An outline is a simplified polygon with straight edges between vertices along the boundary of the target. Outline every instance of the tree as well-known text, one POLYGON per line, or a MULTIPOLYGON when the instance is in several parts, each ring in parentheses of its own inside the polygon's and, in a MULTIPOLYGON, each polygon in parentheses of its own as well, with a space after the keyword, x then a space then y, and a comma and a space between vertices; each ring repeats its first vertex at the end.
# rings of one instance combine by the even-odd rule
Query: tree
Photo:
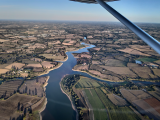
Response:
POLYGON ((31 90, 29 88, 29 96, 31 94, 31 90))
POLYGON ((35 88, 35 95, 37 95, 37 88, 35 88))
POLYGON ((27 87, 26 85, 25 92, 26 94, 27 92, 27 87))
POLYGON ((23 108, 23 103, 21 106, 21 111, 23 111, 24 107, 23 108))
POLYGON ((17 110, 20 110, 20 102, 18 102, 17 110))

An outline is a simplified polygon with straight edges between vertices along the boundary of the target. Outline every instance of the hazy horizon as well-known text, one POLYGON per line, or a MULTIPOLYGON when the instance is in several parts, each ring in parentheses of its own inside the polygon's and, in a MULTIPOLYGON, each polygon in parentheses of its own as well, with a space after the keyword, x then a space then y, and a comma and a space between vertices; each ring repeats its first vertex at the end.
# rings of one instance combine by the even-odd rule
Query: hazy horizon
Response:
MULTIPOLYGON (((75 2, 67 0, 29 0, 25 1, 19 0, 1 0, 0 11, 0 19, 11 20, 46 20, 67 21, 88 21, 117 22, 119 21, 115 18, 103 8, 100 5, 96 4, 90 4, 75 2)), ((119 0, 121 1, 109 2, 108 3, 109 5, 118 11, 127 18, 133 22, 148 23, 160 23, 160 18, 159 14, 160 10, 159 4, 160 6, 160 1, 158 0, 154 0, 154 2, 151 0, 119 0)))
MULTIPOLYGON (((82 23, 80 22, 85 23, 118 23, 123 25, 121 22, 117 21, 85 21, 81 20, 83 21, 71 20, 37 20, 27 19, 29 20, 25 19, 0 19, 0 21, 13 21, 11 22, 15 21, 15 22, 19 21, 23 21, 30 22, 28 21, 33 22, 77 22, 82 23)), ((132 23, 139 24, 160 24, 160 23, 152 22, 134 22, 132 23)))

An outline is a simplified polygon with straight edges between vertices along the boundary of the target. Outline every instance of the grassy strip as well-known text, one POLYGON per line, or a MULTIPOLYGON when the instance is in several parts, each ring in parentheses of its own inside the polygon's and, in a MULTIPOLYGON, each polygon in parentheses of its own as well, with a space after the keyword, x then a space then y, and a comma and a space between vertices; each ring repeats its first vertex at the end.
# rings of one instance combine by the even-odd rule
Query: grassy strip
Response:
POLYGON ((114 105, 108 98, 101 90, 102 89, 96 88, 95 89, 95 90, 99 97, 102 102, 105 106, 108 111, 109 116, 110 120, 140 120, 140 118, 128 107, 127 106, 123 107, 119 107, 114 105))
POLYGON ((94 89, 92 89, 88 90, 90 89, 86 89, 84 90, 87 96, 89 101, 93 108, 94 115, 94 119, 97 120, 108 120, 108 117, 106 112, 105 107, 97 95, 94 89))

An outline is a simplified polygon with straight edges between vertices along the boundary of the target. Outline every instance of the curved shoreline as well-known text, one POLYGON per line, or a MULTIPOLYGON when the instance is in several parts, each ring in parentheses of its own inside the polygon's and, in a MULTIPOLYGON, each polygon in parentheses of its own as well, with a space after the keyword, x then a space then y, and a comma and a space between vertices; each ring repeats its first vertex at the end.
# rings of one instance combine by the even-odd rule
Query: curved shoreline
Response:
POLYGON ((45 110, 47 102, 47 98, 46 97, 43 105, 43 106, 39 111, 40 120, 42 120, 42 116, 41 113, 45 110))
POLYGON ((64 75, 59 83, 60 87, 60 88, 62 92, 63 93, 68 97, 71 103, 73 110, 76 111, 76 120, 78 120, 78 112, 74 104, 73 103, 73 102, 68 94, 64 92, 63 88, 62 90, 61 82, 66 75, 64 75))
POLYGON ((103 81, 116 82, 125 82, 123 80, 119 81, 114 81, 106 79, 100 78, 88 72, 84 71, 77 70, 71 69, 74 71, 76 71, 86 73, 91 76, 101 80, 103 81))
MULTIPOLYGON (((64 75, 61 79, 60 83, 59 81, 60 88, 62 92, 63 93, 68 97, 71 103, 72 107, 72 108, 76 113, 76 120, 78 120, 78 112, 73 102, 67 93, 65 93, 61 86, 61 83, 62 79, 67 75, 64 75)), ((59 61, 60 65, 54 68, 47 70, 47 72, 45 73, 43 73, 37 76, 41 76, 47 74, 51 71, 57 69, 63 65, 63 62, 67 61, 68 60, 68 56, 67 54, 67 58, 63 61, 59 61)), ((42 120, 42 118, 41 113, 45 110, 47 102, 47 98, 45 98, 45 102, 43 106, 39 111, 40 116, 40 120, 42 120)), ((77 51, 84 48, 88 47, 89 46, 84 46, 86 47, 79 48, 73 51, 66 51, 65 53, 66 55, 66 52, 72 52, 77 51)), ((45 88, 46 87, 48 83, 48 79, 47 82, 47 84, 45 84, 45 88)))
MULTIPOLYGON (((47 98, 45 96, 45 100, 43 105, 41 109, 39 110, 37 111, 39 111, 40 119, 41 120, 42 120, 42 116, 41 113, 45 110, 47 102, 47 98)), ((44 92, 46 89, 47 84, 48 86, 48 81, 50 77, 51 76, 46 76, 48 77, 46 81, 43 86, 44 92)))
POLYGON ((53 68, 47 70, 46 72, 42 73, 39 75, 37 76, 41 76, 47 74, 51 71, 57 69, 63 65, 63 63, 58 63, 61 65, 58 65, 53 68))
MULTIPOLYGON (((76 112, 76 120, 78 120, 78 112, 74 104, 73 103, 73 102, 70 98, 63 90, 61 87, 61 84, 60 84, 62 80, 66 75, 64 75, 61 80, 59 84, 60 86, 60 90, 61 88, 62 93, 66 94, 69 99, 71 102, 71 103, 73 110, 77 111, 76 112)), ((64 64, 62 63, 68 60, 68 54, 67 57, 65 60, 61 61, 59 61, 60 66, 59 64, 58 66, 48 70, 47 71, 46 73, 43 73, 37 76, 41 76, 47 74, 51 71, 59 68, 64 64)), ((42 120, 42 116, 41 113, 45 110, 47 103, 47 98, 45 98, 45 101, 43 107, 39 110, 40 120, 42 120)), ((45 92, 46 89, 47 84, 48 86, 48 81, 50 77, 49 75, 48 78, 44 86, 43 87, 45 92)), ((65 53, 66 55, 66 52, 71 52, 78 51, 80 49, 86 48, 87 46, 80 48, 73 51, 66 51, 65 53)))

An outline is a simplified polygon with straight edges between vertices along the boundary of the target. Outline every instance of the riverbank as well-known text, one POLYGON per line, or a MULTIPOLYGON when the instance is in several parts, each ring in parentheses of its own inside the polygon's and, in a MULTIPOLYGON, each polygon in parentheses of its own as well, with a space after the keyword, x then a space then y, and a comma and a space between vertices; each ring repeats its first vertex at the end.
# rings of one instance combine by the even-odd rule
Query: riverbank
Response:
POLYGON ((136 81, 149 82, 154 82, 152 83, 160 82, 160 80, 149 80, 137 79, 128 79, 131 81, 136 81))
MULTIPOLYGON (((75 120, 78 120, 79 116, 78 111, 75 105, 73 104, 75 104, 73 100, 72 102, 72 97, 68 94, 66 92, 63 88, 63 85, 62 87, 61 82, 65 75, 69 74, 68 73, 67 71, 71 71, 72 68, 68 67, 69 66, 67 61, 67 66, 66 63, 61 61, 57 61, 57 62, 62 63, 64 68, 63 68, 59 66, 60 67, 56 67, 61 70, 56 70, 56 74, 55 75, 55 80, 56 78, 58 82, 54 82, 56 83, 56 87, 59 83, 60 87, 61 90, 60 91, 65 98, 66 98, 66 95, 70 101, 69 104, 71 104, 71 108, 68 109, 73 109, 71 110, 76 112, 75 118, 77 119, 75 120), (62 74, 63 77, 60 77, 56 76, 57 75, 57 71, 62 72, 63 76, 62 74), (67 68, 69 69, 66 69, 67 68)), ((54 68, 52 69, 51 69, 46 73, 45 73, 42 75, 49 73, 47 74, 52 74, 53 76, 54 72, 55 71, 53 70, 57 68, 54 68), (50 71, 51 71, 53 72, 48 72, 50 71)), ((84 52, 87 50, 85 49, 85 51, 83 51, 84 48, 87 48, 85 47, 87 46, 83 47, 73 50, 75 51, 80 50, 81 53, 81 51, 84 52)), ((68 53, 72 52, 71 53, 74 51, 66 51, 65 54, 66 52, 67 56, 65 60, 66 62, 68 59, 68 53)), ((59 113, 64 114, 60 112, 63 110, 60 110, 64 108, 57 108, 59 109, 53 109, 58 111, 57 112, 59 111, 59 113)), ((46 119, 50 119, 50 120, 53 118, 48 118, 48 116, 44 115, 43 118, 46 119)), ((56 114, 55 113, 51 111, 49 112, 54 114, 52 115, 56 114)), ((73 120, 73 116, 71 116, 69 117, 73 120)), ((52 87, 50 85, 49 85, 49 87, 52 87)), ((71 59, 70 59, 68 60, 73 60, 71 59)), ((55 85, 55 84, 53 85, 54 87, 55 85)), ((50 102, 46 103, 49 104, 49 103, 50 102)), ((53 103, 51 104, 56 104, 54 103, 53 103)), ((41 111, 44 112, 44 110, 41 111)), ((58 116, 56 115, 55 115, 56 117, 58 116)), ((63 117, 62 117, 60 118, 65 118, 63 117)), ((50 89, 52 88, 50 88, 48 88, 50 89)), ((65 107, 64 105, 63 107, 65 107)), ((57 119, 59 119, 58 117, 57 119)), ((67 119, 66 117, 65 119, 67 119)), ((56 94, 57 96, 57 93, 56 94)))
POLYGON ((77 111, 76 112, 76 120, 78 120, 78 112, 75 106, 73 101, 71 100, 70 95, 69 95, 63 90, 63 86, 62 83, 61 83, 64 77, 68 75, 64 75, 59 83, 60 87, 60 88, 62 92, 63 93, 68 97, 71 103, 73 110, 77 111))
POLYGON ((47 98, 45 98, 43 106, 39 111, 40 120, 42 120, 42 116, 41 113, 45 110, 47 103, 47 98))
MULTIPOLYGON (((38 111, 39 111, 40 120, 42 120, 42 118, 41 113, 45 110, 47 102, 47 98, 45 96, 44 102, 42 106, 38 111)), ((43 86, 44 92, 46 89, 47 84, 48 86, 48 81, 50 77, 51 76, 47 76, 46 82, 45 82, 43 86)), ((42 99, 43 99, 43 98, 42 97, 42 99)))
POLYGON ((98 77, 90 73, 85 71, 77 70, 71 69, 74 71, 76 71, 86 73, 93 77, 94 77, 103 81, 116 82, 124 82, 124 80, 116 81, 105 79, 98 77))
POLYGON ((48 86, 48 81, 50 77, 51 76, 47 76, 47 79, 43 86, 44 92, 46 89, 47 84, 48 86))
POLYGON ((63 65, 63 63, 58 63, 58 65, 53 68, 47 70, 43 73, 42 73, 37 76, 41 76, 47 74, 51 71, 57 69, 63 65))

